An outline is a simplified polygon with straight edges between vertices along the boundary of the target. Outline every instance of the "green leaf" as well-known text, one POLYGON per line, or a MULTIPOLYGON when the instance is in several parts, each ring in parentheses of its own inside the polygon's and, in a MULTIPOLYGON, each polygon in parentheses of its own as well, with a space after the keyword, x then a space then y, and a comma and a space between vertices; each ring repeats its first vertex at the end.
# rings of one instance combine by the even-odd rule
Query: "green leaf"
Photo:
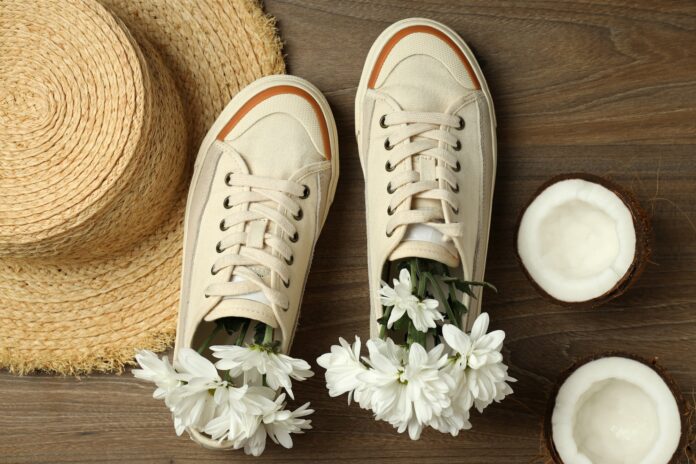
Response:
POLYGON ((398 331, 405 330, 408 328, 408 324, 410 323, 410 318, 406 315, 408 314, 404 314, 401 318, 394 323, 393 328, 398 331))
POLYGON ((263 343, 264 338, 266 329, 266 324, 259 322, 256 323, 254 330, 254 334, 253 339, 255 344, 262 345, 263 343))
POLYGON ((227 317, 221 319, 221 323, 228 334, 231 335, 236 332, 239 331, 247 319, 238 317, 227 317))

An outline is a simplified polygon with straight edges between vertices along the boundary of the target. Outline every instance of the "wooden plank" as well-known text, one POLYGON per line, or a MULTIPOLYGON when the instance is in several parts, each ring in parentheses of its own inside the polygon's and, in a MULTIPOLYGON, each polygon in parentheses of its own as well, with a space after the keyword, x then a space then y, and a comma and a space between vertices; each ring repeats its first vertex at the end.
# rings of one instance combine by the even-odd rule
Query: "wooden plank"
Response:
POLYGON ((278 18, 290 72, 312 80, 326 93, 338 121, 341 146, 341 178, 334 206, 316 253, 293 353, 312 361, 340 336, 368 336, 368 308, 363 181, 353 133, 353 100, 363 61, 373 40, 390 23, 404 17, 424 16, 445 22, 457 30, 475 49, 493 92, 499 121, 499 166, 487 279, 497 285, 501 293, 485 297, 485 308, 492 314, 492 326, 507 331, 506 356, 517 382, 514 396, 473 418, 474 429, 455 438, 428 431, 418 443, 371 419, 368 413, 346 403, 345 398, 330 399, 324 389, 322 373, 295 388, 297 398, 313 402, 315 430, 297 439, 295 448, 289 452, 272 445, 260 459, 202 449, 184 437, 176 438, 164 406, 151 398, 151 388, 126 375, 98 375, 77 379, 38 375, 20 378, 0 373, 0 462, 25 463, 41 462, 62 463, 124 462, 135 463, 271 462, 490 463, 526 463, 537 457, 540 423, 549 389, 558 373, 578 357, 601 350, 621 349, 659 358, 688 395, 696 388, 696 195, 696 3, 677 1, 542 1, 380 0, 267 0, 267 10, 278 18), (656 239, 654 260, 637 286, 621 299, 599 310, 575 311, 553 306, 537 296, 515 263, 512 246, 513 227, 521 206, 541 182, 556 173, 580 170, 609 176, 633 190, 653 217, 656 239))

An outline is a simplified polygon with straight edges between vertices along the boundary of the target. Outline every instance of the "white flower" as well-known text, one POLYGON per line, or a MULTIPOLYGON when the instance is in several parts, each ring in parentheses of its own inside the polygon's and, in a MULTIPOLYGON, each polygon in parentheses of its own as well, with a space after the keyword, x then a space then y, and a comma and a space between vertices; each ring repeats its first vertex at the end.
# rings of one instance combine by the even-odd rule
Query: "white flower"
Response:
POLYGON ((384 420, 396 427, 400 433, 408 429, 410 438, 414 440, 419 438, 423 428, 431 421, 434 415, 440 415, 445 408, 449 407, 448 391, 452 386, 452 380, 449 375, 439 370, 447 363, 447 355, 443 356, 443 348, 442 344, 428 352, 419 344, 412 344, 408 352, 388 339, 383 343, 372 339, 366 343, 370 354, 366 361, 372 367, 358 377, 373 388, 371 399, 371 407, 377 419, 384 420))
POLYGON ((168 405, 175 418, 175 427, 178 433, 186 427, 201 429, 215 416, 217 405, 221 403, 223 397, 227 391, 227 383, 220 378, 214 365, 208 360, 192 349, 184 348, 180 352, 175 364, 179 379, 186 382, 171 391, 168 396, 168 405))
POLYGON ((463 365, 467 365, 474 369, 476 369, 487 364, 492 364, 502 362, 502 356, 500 352, 506 334, 501 329, 486 334, 489 323, 489 317, 487 313, 483 313, 478 316, 473 325, 471 333, 468 335, 453 325, 449 324, 443 326, 443 336, 448 345, 456 352, 460 355, 459 362, 463 365))
POLYGON ((507 366, 502 363, 502 354, 500 353, 505 335, 503 331, 497 330, 490 333, 486 333, 489 323, 489 316, 483 312, 474 323, 471 334, 468 335, 453 325, 443 325, 443 336, 447 344, 456 354, 454 364, 460 370, 464 370, 460 384, 465 384, 466 388, 456 392, 456 402, 464 407, 474 405, 480 412, 494 401, 499 401, 513 391, 507 382, 514 382, 515 379, 507 375, 507 366))
POLYGON ((387 328, 391 329, 394 323, 400 319, 406 313, 418 331, 425 332, 430 328, 436 327, 436 321, 443 320, 443 316, 438 310, 439 304, 437 300, 431 299, 427 299, 420 301, 416 296, 412 294, 412 285, 410 273, 407 269, 402 269, 399 275, 399 279, 394 279, 394 288, 390 287, 388 284, 384 283, 380 291, 380 298, 381 304, 387 307, 393 307, 387 322, 387 328))
POLYGON ((133 375, 137 378, 155 383, 157 387, 152 395, 156 399, 166 399, 170 392, 175 388, 179 386, 181 382, 177 377, 177 373, 169 362, 168 358, 164 355, 160 360, 153 352, 146 350, 142 350, 134 357, 142 369, 132 369, 133 375))
POLYGON ((293 444, 290 433, 303 433, 303 430, 311 429, 311 420, 303 418, 315 412, 309 408, 309 402, 294 411, 289 411, 285 409, 285 395, 281 394, 274 402, 274 406, 264 413, 264 415, 259 417, 259 421, 248 440, 235 444, 235 447, 244 447, 245 453, 257 456, 263 453, 266 443, 266 438, 270 437, 273 442, 287 448, 292 448, 293 444))
POLYGON ((272 411, 276 405, 272 398, 276 395, 269 387, 245 386, 239 388, 228 386, 225 393, 219 399, 218 404, 220 405, 214 417, 207 422, 203 430, 215 440, 227 440, 233 442, 235 449, 243 446, 245 440, 249 439, 254 434, 264 415, 272 411))
POLYGON ((339 396, 348 392, 348 403, 350 404, 353 397, 365 408, 369 407, 367 400, 368 395, 364 384, 358 377, 360 373, 364 372, 367 368, 360 360, 361 342, 360 338, 356 336, 355 341, 352 346, 343 338, 339 338, 339 345, 333 345, 329 353, 325 353, 317 359, 317 363, 326 370, 325 376, 327 388, 331 397, 339 396))
POLYGON ((415 309, 408 308, 408 315, 417 330, 425 333, 430 328, 434 328, 437 326, 436 321, 441 321, 444 317, 439 311, 439 301, 432 299, 425 299, 416 305, 415 309))
POLYGON ((291 379, 302 381, 313 375, 309 365, 306 361, 288 356, 284 354, 275 353, 259 345, 253 345, 249 347, 231 346, 212 346, 213 356, 219 359, 216 364, 217 368, 221 370, 229 370, 231 377, 245 376, 245 382, 249 384, 260 384, 261 376, 266 375, 265 380, 268 386, 275 390, 281 387, 285 389, 291 398, 295 399, 291 387, 291 379))
POLYGON ((293 411, 285 410, 284 395, 280 395, 276 402, 282 403, 280 409, 264 416, 263 421, 264 426, 268 435, 275 443, 287 448, 292 448, 293 444, 290 433, 304 433, 303 430, 311 429, 311 420, 304 418, 315 411, 309 408, 310 403, 306 403, 293 411))

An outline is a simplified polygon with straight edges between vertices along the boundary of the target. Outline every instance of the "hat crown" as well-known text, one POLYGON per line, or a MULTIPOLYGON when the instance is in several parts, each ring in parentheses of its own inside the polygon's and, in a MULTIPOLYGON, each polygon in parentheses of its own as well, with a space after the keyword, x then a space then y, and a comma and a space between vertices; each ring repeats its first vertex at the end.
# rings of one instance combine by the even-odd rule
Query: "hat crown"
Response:
POLYGON ((136 41, 127 28, 97 1, 76 1, 56 2, 48 0, 10 1, 3 5, 0 29, 7 32, 0 43, 0 256, 82 258, 114 253, 152 233, 176 200, 186 165, 186 131, 182 107, 173 81, 161 59, 152 46, 140 38, 136 41))

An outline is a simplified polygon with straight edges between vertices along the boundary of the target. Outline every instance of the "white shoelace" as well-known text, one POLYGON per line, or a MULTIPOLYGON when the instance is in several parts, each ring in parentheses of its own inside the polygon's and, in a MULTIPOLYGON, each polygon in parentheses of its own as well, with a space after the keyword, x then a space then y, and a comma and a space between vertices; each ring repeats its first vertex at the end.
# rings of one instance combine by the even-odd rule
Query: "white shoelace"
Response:
POLYGON ((459 222, 448 222, 441 208, 415 209, 412 200, 410 208, 397 210, 407 200, 422 199, 437 200, 448 205, 455 215, 459 210, 459 204, 456 195, 459 189, 455 173, 461 169, 460 163, 452 152, 462 150, 461 142, 455 134, 448 132, 445 128, 464 129, 464 121, 460 116, 442 113, 398 111, 381 116, 380 125, 385 129, 393 126, 404 125, 385 138, 385 147, 390 153, 384 168, 389 172, 394 172, 387 189, 392 196, 387 213, 391 217, 387 224, 386 236, 391 236, 396 229, 402 226, 424 224, 440 232, 445 240, 463 235, 463 224, 459 222), (434 180, 422 180, 420 173, 411 161, 414 156, 426 156, 437 160, 434 180), (445 186, 441 187, 439 181, 444 181, 445 186), (404 168, 401 163, 409 167, 404 168))
MULTIPOLYGON (((285 309, 289 307, 289 299, 285 293, 271 287, 254 269, 261 267, 268 271, 269 276, 276 272, 286 287, 290 285, 289 267, 293 262, 294 258, 289 242, 297 242, 299 236, 295 223, 302 219, 303 213, 300 201, 310 195, 309 187, 296 182, 242 173, 228 173, 225 178, 226 185, 231 188, 238 187, 224 199, 224 207, 231 211, 220 221, 219 228, 224 231, 243 223, 245 229, 232 232, 216 244, 212 244, 220 255, 211 269, 211 274, 216 274, 225 268, 232 267, 232 274, 229 282, 213 283, 206 287, 206 296, 235 297, 261 291, 270 303, 285 309)), ((215 142, 225 157, 232 149, 223 142, 215 142)))

